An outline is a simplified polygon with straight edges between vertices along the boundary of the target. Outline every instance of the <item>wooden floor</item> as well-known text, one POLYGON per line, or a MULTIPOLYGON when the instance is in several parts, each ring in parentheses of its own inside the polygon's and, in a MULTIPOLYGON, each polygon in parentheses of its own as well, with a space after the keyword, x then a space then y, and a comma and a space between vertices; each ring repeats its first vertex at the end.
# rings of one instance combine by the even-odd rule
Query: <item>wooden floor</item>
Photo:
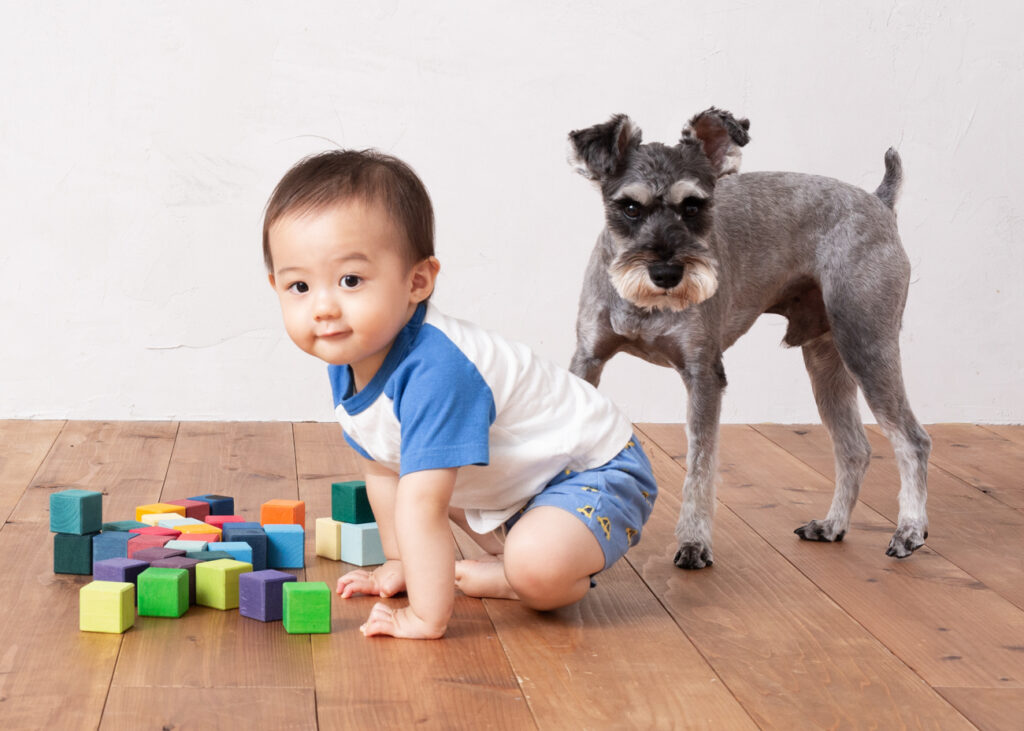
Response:
MULTIPOLYGON (((239 513, 254 518, 262 501, 301 497, 311 519, 330 514, 329 482, 356 477, 354 460, 336 425, 308 423, 116 423, 0 421, 0 588, 0 729, 469 728, 473 729, 834 728, 1024 729, 1024 427, 934 426, 929 500, 930 536, 926 547, 902 562, 883 555, 897 514, 897 474, 889 446, 874 428, 869 433, 875 452, 850 533, 842 544, 801 543, 791 530, 810 518, 823 517, 831 495, 832 457, 821 427, 724 426, 714 567, 697 573, 673 568, 673 530, 684 472, 685 436, 679 425, 637 425, 663 491, 641 543, 578 605, 550 614, 533 613, 514 602, 458 598, 447 638, 433 643, 363 638, 357 630, 374 599, 333 600, 333 633, 304 637, 227 612, 194 607, 180 620, 141 618, 124 636, 78 632, 77 593, 88 578, 53 575, 47 498, 56 488, 102 489, 107 520, 130 518, 136 505, 208 492, 234 495, 239 513)), ((313 556, 309 537, 304 578, 333 583, 345 566, 313 556)))

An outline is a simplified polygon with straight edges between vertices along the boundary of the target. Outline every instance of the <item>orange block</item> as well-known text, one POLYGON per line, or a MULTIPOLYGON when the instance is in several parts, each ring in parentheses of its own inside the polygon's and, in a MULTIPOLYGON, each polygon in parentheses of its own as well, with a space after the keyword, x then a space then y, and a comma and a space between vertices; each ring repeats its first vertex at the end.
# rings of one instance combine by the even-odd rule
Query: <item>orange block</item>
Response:
POLYGON ((210 542, 214 542, 221 541, 222 530, 214 526, 207 524, 184 524, 174 528, 181 531, 180 540, 200 540, 210 542))
POLYGON ((304 501, 276 499, 264 503, 261 507, 260 523, 264 525, 271 524, 296 524, 305 527, 305 505, 304 501))
POLYGON ((157 503, 148 505, 136 506, 136 522, 142 522, 142 516, 147 514, 170 513, 176 513, 182 517, 186 517, 186 508, 183 506, 164 503, 157 503))

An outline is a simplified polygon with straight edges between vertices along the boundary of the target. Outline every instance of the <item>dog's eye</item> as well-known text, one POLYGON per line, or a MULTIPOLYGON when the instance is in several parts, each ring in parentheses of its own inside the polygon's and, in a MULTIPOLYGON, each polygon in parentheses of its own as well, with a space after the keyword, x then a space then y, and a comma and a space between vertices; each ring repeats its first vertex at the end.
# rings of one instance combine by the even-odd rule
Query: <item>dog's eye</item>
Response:
POLYGON ((693 217, 699 214, 703 206, 703 201, 698 198, 691 197, 684 199, 681 205, 681 213, 687 217, 693 217))
POLYGON ((643 212, 643 207, 634 201, 624 201, 622 208, 623 212, 626 217, 631 220, 636 220, 640 218, 643 212))

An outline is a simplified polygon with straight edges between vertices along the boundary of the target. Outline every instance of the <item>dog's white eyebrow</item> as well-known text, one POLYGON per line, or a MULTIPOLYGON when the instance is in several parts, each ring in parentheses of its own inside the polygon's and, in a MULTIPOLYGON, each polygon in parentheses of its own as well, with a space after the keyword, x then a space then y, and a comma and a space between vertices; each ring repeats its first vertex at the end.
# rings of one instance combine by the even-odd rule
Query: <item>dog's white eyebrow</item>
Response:
POLYGON ((612 196, 613 200, 620 201, 620 200, 629 199, 646 206, 652 202, 654 197, 654 193, 650 187, 641 183, 634 182, 626 185, 621 188, 612 196))
POLYGON ((679 205, 686 197, 693 197, 702 199, 706 199, 710 197, 708 192, 698 181, 691 179, 681 179, 674 183, 670 188, 667 195, 669 204, 674 205, 679 205))

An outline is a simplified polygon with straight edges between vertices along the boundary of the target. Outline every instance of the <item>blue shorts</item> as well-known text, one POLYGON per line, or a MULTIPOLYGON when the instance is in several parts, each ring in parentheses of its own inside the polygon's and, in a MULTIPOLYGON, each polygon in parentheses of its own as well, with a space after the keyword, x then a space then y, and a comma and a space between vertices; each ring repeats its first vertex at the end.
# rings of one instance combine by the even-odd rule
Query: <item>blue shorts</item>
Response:
POLYGON ((516 514, 504 524, 506 533, 527 511, 540 506, 554 506, 573 514, 587 526, 597 539, 605 556, 604 569, 609 568, 640 540, 643 526, 650 516, 657 494, 657 488, 650 463, 635 435, 617 456, 600 467, 582 472, 565 471, 554 478, 516 514))

